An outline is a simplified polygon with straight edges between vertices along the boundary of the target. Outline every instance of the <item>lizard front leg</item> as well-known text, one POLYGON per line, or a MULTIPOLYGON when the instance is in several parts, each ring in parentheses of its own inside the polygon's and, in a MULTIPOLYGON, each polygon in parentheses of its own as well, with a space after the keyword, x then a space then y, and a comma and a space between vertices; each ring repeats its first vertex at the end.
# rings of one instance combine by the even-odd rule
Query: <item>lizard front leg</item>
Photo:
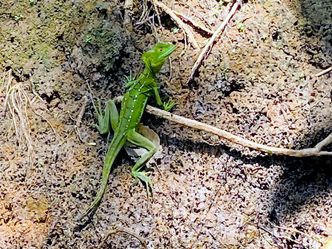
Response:
POLYGON ((157 152, 157 148, 153 142, 139 133, 133 129, 129 131, 128 130, 127 137, 126 135, 128 141, 136 145, 144 148, 148 151, 142 155, 132 168, 132 176, 141 180, 145 185, 148 192, 149 193, 152 188, 152 184, 151 180, 144 171, 141 170, 145 163, 157 152))
POLYGON ((166 102, 162 102, 160 96, 159 91, 157 86, 155 86, 154 85, 153 90, 157 104, 160 106, 162 106, 165 111, 170 111, 168 110, 172 109, 175 104, 174 102, 170 100, 166 102))

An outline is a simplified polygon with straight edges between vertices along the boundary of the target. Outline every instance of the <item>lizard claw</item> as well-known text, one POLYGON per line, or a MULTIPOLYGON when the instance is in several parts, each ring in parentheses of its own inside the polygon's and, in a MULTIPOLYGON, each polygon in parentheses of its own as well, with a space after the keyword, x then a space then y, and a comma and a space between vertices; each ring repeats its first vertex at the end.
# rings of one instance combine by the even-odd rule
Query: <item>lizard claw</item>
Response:
POLYGON ((170 110, 174 107, 175 103, 176 102, 174 102, 170 100, 166 102, 164 102, 162 106, 165 111, 169 111, 170 110))

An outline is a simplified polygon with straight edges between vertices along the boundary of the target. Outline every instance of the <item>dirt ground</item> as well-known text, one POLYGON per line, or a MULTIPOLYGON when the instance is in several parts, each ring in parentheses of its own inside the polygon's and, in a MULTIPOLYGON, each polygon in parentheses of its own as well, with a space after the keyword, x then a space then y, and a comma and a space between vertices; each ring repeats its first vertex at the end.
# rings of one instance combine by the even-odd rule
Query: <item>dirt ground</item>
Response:
MULTIPOLYGON (((177 44, 177 50, 158 77, 163 98, 173 99, 176 103, 173 113, 207 123, 262 144, 297 149, 311 147, 332 132, 332 72, 316 77, 318 73, 332 65, 332 2, 328 0, 261 0, 244 2, 199 69, 193 80, 186 84, 195 60, 211 35, 193 27, 192 23, 185 23, 193 33, 200 48, 195 49, 191 46, 182 29, 164 12, 146 1, 134 1, 130 13, 125 7, 125 1, 60 1, 24 1, 2 0, 0 4, 0 119, 0 248, 252 248, 332 248, 332 163, 329 157, 299 159, 271 156, 232 144, 205 133, 190 129, 146 114, 141 121, 159 134, 162 150, 147 164, 154 186, 154 198, 148 198, 144 187, 132 179, 129 166, 134 163, 125 152, 121 153, 109 180, 109 186, 101 204, 92 220, 83 225, 74 221, 92 201, 99 187, 104 155, 108 144, 108 138, 100 136, 94 126, 95 119, 91 98, 105 100, 123 94, 125 76, 137 75, 143 67, 139 56, 159 40, 177 44)), ((214 31, 225 18, 233 1, 164 0, 169 7, 214 31)))

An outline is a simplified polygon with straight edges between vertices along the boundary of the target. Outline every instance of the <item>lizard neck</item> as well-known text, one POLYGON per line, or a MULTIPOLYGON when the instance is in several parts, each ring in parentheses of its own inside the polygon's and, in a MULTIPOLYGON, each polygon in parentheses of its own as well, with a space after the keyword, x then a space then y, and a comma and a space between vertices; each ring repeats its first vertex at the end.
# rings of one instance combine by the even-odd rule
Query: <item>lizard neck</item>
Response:
POLYGON ((150 67, 146 66, 143 71, 142 73, 142 77, 145 78, 155 78, 155 74, 151 69, 150 67))

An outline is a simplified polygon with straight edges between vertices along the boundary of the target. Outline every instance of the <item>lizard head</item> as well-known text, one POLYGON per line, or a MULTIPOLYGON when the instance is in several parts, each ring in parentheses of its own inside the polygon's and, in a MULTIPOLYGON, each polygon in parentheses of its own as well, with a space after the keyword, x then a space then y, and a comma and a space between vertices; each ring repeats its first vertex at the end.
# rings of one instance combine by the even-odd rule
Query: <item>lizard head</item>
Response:
POLYGON ((150 68, 153 73, 158 73, 166 60, 173 52, 176 48, 176 46, 170 43, 157 43, 155 46, 148 51, 144 53, 143 52, 142 58, 146 66, 150 68))

